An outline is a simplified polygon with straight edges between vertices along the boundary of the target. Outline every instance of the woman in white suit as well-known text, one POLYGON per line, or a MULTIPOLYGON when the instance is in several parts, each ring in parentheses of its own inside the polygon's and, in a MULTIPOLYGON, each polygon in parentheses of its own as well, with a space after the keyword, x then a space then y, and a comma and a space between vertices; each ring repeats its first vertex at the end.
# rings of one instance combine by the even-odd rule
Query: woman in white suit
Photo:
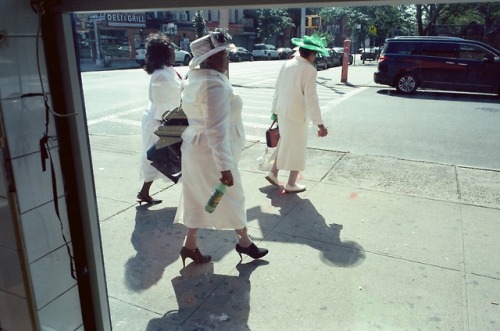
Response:
POLYGON ((141 158, 140 175, 144 181, 140 190, 137 195, 137 201, 141 204, 144 202, 148 204, 155 204, 163 202, 150 196, 150 189, 154 180, 160 178, 168 180, 164 175, 151 165, 151 161, 147 159, 147 151, 159 138, 154 133, 159 126, 164 112, 178 107, 180 103, 181 89, 181 77, 173 67, 175 60, 175 49, 166 35, 159 33, 155 33, 148 36, 146 47, 146 62, 143 69, 151 76, 149 86, 149 101, 148 106, 143 115, 142 122, 142 133, 143 147, 141 158))
POLYGON ((273 119, 278 119, 280 131, 280 139, 277 149, 277 156, 272 169, 265 178, 274 186, 280 186, 278 179, 278 173, 280 169, 289 171, 289 177, 285 189, 285 193, 296 193, 305 191, 306 186, 296 183, 299 172, 305 169, 305 164, 308 133, 308 126, 310 122, 318 127, 318 137, 324 137, 329 133, 323 123, 316 90, 316 83, 317 71, 313 64, 317 52, 327 55, 329 54, 324 47, 324 39, 315 35, 302 38, 293 38, 291 42, 299 47, 298 54, 293 58, 285 62, 279 74, 276 84, 272 107, 273 119))
POLYGON ((185 258, 190 258, 196 263, 208 263, 212 258, 208 255, 202 255, 198 248, 196 237, 198 228, 223 229, 232 229, 236 231, 239 240, 235 248, 239 255, 246 254, 253 258, 260 258, 268 253, 267 249, 259 248, 254 244, 248 235, 244 192, 238 168, 238 163, 245 144, 245 138, 241 116, 242 100, 234 91, 225 73, 228 68, 227 48, 232 37, 224 31, 217 31, 191 42, 190 48, 194 56, 190 63, 190 69, 183 84, 182 105, 190 123, 182 136, 182 175, 183 189, 181 202, 174 221, 182 223, 189 228, 180 254, 185 267, 185 258), (221 182, 227 186, 227 190, 216 209, 211 214, 205 211, 205 206, 215 187, 221 182))

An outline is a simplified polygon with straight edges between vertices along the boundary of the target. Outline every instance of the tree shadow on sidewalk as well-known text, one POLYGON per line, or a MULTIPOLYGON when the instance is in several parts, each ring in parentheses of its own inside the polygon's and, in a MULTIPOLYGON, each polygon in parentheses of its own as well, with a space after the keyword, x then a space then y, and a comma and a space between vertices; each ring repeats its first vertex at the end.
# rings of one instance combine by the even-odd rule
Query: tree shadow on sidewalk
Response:
POLYGON ((198 265, 192 262, 180 271, 181 275, 176 277, 171 280, 178 304, 179 309, 165 313, 163 317, 150 320, 145 331, 171 330, 179 328, 181 330, 249 330, 248 323, 250 308, 250 292, 251 288, 250 275, 259 266, 267 265, 268 261, 260 260, 254 260, 248 263, 236 265, 239 276, 214 274, 214 262, 198 265))
POLYGON ((134 230, 131 236, 131 243, 136 251, 136 255, 129 258, 126 263, 125 276, 125 282, 127 287, 132 290, 138 292, 149 288, 160 280, 166 267, 177 260, 180 247, 182 247, 185 229, 179 224, 172 224, 177 208, 168 208, 156 210, 149 210, 145 207, 137 207, 134 230))
MULTIPOLYGON (((286 243, 296 243, 309 246, 317 250, 321 253, 320 260, 327 265, 343 267, 353 267, 358 265, 363 262, 366 256, 364 249, 359 243, 349 240, 341 240, 341 231, 343 227, 340 220, 335 219, 331 215, 328 221, 321 215, 309 199, 302 199, 298 194, 283 194, 275 189, 271 190, 266 187, 260 189, 271 201, 271 205, 280 208, 280 213, 283 217, 281 221, 275 225, 272 231, 287 234, 286 243)), ((331 204, 335 204, 334 200, 331 204)))

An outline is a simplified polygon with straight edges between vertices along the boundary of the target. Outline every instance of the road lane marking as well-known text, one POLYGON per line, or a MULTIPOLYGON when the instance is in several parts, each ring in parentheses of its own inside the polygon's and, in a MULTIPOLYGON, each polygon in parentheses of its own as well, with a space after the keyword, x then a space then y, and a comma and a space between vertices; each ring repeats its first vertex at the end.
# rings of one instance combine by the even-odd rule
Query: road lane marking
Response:
POLYGON ((129 115, 129 114, 145 110, 145 107, 138 107, 136 108, 130 109, 125 111, 119 112, 112 115, 109 115, 90 120, 87 121, 87 126, 89 126, 106 121, 120 117, 125 115, 129 115))
POLYGON ((142 126, 142 121, 125 119, 121 118, 112 118, 108 120, 108 121, 117 123, 129 125, 136 126, 142 126))
POLYGON ((359 93, 364 91, 365 90, 369 88, 367 87, 358 87, 360 88, 355 88, 355 89, 348 92, 342 96, 331 101, 321 106, 320 106, 322 110, 322 114, 325 114, 335 109, 336 106, 354 96, 359 93))

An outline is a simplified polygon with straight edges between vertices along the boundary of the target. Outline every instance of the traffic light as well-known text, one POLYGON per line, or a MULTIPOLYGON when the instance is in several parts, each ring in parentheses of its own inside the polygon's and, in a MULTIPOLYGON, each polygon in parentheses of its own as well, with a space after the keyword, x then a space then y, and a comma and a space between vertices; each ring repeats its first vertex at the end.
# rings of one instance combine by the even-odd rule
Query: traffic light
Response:
POLYGON ((312 28, 316 29, 320 27, 321 25, 321 17, 317 15, 307 15, 306 18, 306 28, 312 28))

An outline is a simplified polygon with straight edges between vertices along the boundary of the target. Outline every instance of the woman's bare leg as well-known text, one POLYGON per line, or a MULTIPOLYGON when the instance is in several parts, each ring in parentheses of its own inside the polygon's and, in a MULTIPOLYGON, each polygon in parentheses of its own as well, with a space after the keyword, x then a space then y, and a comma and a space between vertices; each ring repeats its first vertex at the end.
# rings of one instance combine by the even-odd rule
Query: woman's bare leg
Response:
POLYGON ((198 228, 188 228, 187 234, 184 241, 184 247, 193 250, 197 248, 197 239, 196 239, 198 228))
POLYGON ((293 186, 295 186, 299 173, 299 171, 290 171, 289 177, 288 180, 288 185, 293 186))

